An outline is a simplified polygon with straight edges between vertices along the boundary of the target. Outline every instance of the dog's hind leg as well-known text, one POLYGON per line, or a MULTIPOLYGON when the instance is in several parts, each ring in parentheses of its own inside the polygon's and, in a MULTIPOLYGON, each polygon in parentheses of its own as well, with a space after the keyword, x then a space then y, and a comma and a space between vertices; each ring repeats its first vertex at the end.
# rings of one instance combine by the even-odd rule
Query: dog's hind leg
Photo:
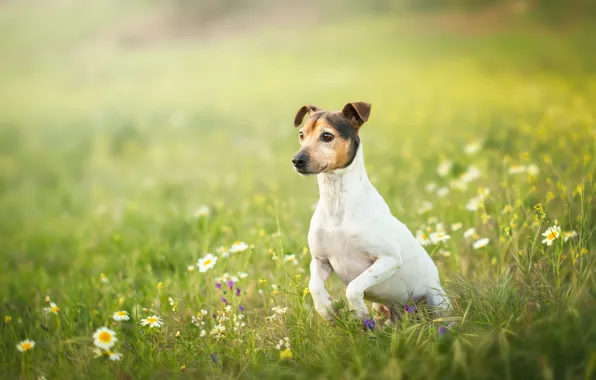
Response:
POLYGON ((437 316, 446 315, 451 309, 451 305, 447 296, 442 288, 433 289, 427 293, 425 297, 427 306, 430 312, 437 316))

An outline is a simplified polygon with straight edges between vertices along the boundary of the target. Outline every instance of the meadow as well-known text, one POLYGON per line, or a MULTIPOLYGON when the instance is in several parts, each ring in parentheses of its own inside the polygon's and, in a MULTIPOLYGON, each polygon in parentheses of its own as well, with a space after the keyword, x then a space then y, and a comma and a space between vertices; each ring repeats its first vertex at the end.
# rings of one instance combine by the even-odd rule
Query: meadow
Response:
POLYGON ((596 379, 595 181, 596 63, 592 26, 552 31, 528 22, 475 35, 464 31, 426 30, 409 19, 379 14, 198 39, 135 41, 124 47, 113 42, 110 32, 126 24, 129 13, 96 4, 92 13, 76 7, 77 18, 60 7, 0 6, 0 101, 0 377, 6 379, 152 378, 260 379, 596 379), (309 256, 306 232, 318 195, 315 178, 296 175, 290 163, 299 143, 292 121, 298 108, 306 103, 336 110, 351 100, 373 103, 371 118, 361 131, 368 174, 394 213, 417 235, 436 263, 454 307, 452 315, 432 320, 414 306, 402 311, 402 321, 391 326, 378 319, 373 330, 350 318, 342 300, 344 287, 333 275, 327 287, 337 300, 338 318, 334 325, 323 322, 314 309, 307 289, 309 256))

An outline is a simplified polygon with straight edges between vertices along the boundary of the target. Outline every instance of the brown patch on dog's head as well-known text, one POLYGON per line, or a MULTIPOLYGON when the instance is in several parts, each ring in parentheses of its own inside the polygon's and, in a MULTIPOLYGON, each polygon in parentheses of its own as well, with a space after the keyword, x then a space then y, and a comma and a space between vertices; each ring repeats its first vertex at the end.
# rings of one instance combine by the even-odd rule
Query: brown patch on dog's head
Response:
POLYGON ((351 164, 358 150, 360 140, 358 135, 359 129, 369 118, 371 105, 363 102, 353 102, 345 105, 342 111, 325 111, 313 105, 304 106, 299 109, 294 120, 295 127, 299 127, 307 114, 308 118, 299 132, 301 148, 292 160, 296 171, 302 174, 317 174, 347 167, 351 164))

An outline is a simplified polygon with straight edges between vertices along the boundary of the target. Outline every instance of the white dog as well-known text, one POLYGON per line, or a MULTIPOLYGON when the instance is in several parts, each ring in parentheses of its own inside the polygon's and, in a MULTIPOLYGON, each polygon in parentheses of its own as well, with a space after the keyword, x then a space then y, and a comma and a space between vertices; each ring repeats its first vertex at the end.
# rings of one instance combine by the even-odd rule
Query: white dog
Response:
POLYGON ((410 301, 425 300, 430 308, 441 310, 449 308, 449 302, 440 284, 438 269, 428 254, 404 224, 394 217, 382 197, 368 179, 363 160, 363 149, 357 132, 368 119, 372 105, 362 102, 355 102, 346 104, 342 111, 325 111, 311 105, 301 107, 295 118, 295 127, 300 126, 305 116, 310 114, 299 133, 301 147, 292 161, 297 172, 306 175, 316 173, 320 192, 320 199, 311 221, 308 240, 312 256, 309 287, 317 311, 323 318, 333 319, 332 300, 324 284, 334 271, 347 287, 346 294, 349 308, 353 315, 364 320, 371 318, 363 299, 373 300, 373 309, 388 316, 395 315, 396 307, 410 301))

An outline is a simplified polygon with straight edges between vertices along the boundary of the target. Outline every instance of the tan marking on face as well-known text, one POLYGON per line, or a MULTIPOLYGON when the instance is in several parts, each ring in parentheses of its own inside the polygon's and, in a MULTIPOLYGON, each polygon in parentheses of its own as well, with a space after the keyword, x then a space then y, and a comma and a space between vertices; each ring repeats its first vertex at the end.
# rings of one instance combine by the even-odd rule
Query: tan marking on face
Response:
POLYGON ((300 142, 301 146, 300 151, 306 152, 308 159, 306 171, 311 174, 316 174, 322 172, 326 172, 345 167, 350 159, 351 140, 343 138, 324 115, 319 117, 315 114, 308 118, 301 130, 303 137, 300 142), (326 142, 321 139, 322 134, 326 132, 332 134, 334 137, 332 141, 326 142))

